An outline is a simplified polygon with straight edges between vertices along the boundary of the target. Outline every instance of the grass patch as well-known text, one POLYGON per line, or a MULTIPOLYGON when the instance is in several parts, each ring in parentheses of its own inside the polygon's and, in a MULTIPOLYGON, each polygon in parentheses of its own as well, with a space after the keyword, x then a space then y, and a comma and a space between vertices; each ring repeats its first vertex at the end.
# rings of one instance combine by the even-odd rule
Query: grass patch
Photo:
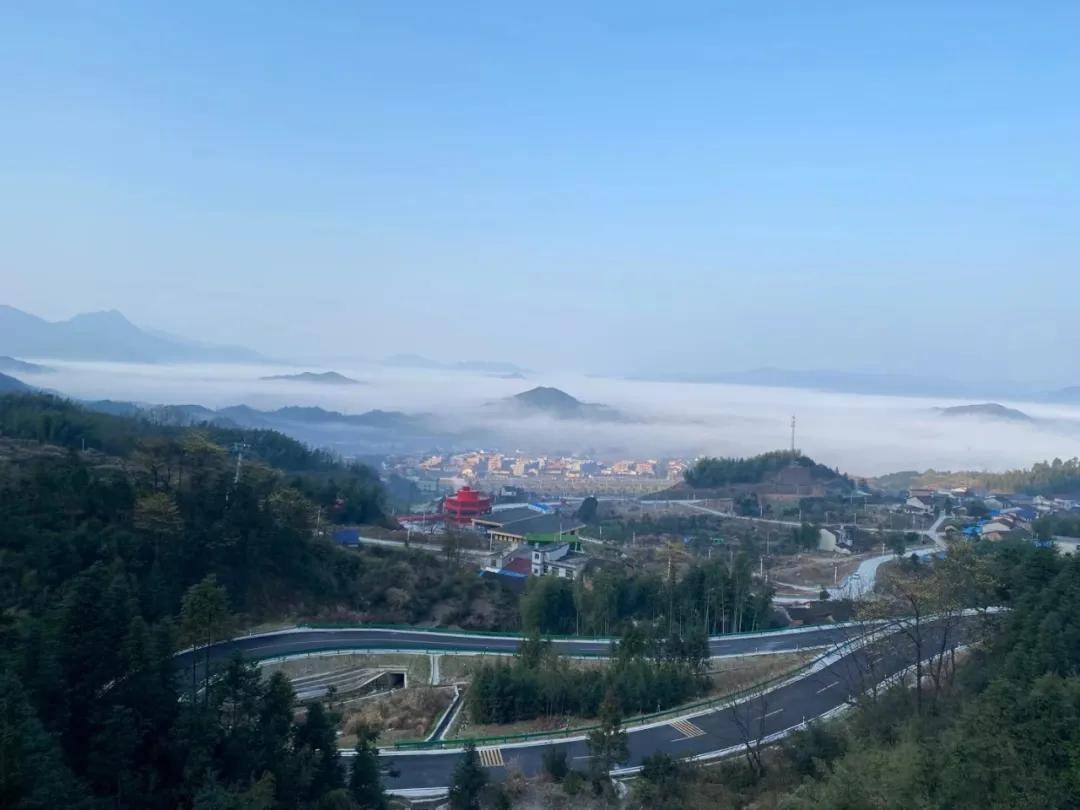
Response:
POLYGON ((424 739, 433 728, 438 719, 450 704, 453 698, 453 688, 423 686, 414 688, 404 689, 357 704, 353 704, 341 710, 339 729, 343 734, 337 739, 339 748, 350 749, 356 745, 356 729, 363 724, 382 729, 378 741, 379 745, 386 746, 405 739, 424 739))
POLYGON ((706 697, 713 698, 731 694, 792 671, 819 656, 822 651, 818 650, 711 660, 708 673, 713 684, 706 697))

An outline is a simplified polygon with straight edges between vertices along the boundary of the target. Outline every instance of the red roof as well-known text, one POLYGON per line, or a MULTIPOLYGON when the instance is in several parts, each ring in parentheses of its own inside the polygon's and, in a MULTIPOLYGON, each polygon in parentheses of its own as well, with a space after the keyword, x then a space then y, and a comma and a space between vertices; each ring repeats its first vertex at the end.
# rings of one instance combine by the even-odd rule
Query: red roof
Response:
POLYGON ((517 557, 508 562, 501 570, 520 574, 529 575, 531 572, 531 560, 525 557, 517 557))
POLYGON ((467 486, 465 486, 452 496, 447 496, 446 500, 463 504, 474 503, 490 503, 490 498, 474 490, 467 486))
POLYGON ((443 499, 443 512, 460 518, 476 516, 491 511, 491 498, 466 486, 453 495, 443 499))

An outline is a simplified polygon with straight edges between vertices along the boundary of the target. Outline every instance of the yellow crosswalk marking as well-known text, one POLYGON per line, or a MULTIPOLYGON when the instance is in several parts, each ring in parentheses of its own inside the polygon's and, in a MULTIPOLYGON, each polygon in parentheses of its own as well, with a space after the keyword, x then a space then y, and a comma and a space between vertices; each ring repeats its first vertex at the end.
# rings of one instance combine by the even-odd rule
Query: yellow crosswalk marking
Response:
POLYGON ((669 725, 673 728, 683 734, 685 738, 691 738, 704 735, 706 732, 698 726, 687 720, 674 720, 669 725))
POLYGON ((498 767, 506 765, 502 755, 501 749, 497 748, 482 748, 477 751, 482 765, 486 767, 498 767))

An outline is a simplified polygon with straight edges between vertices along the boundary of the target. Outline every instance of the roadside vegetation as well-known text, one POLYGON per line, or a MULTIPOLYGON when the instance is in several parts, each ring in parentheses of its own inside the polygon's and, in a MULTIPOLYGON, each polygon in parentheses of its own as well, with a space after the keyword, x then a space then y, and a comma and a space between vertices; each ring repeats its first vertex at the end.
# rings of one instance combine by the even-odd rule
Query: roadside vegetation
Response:
MULTIPOLYGON (((890 808, 1074 808, 1080 786, 1080 619, 1080 560, 1024 543, 982 544, 949 555, 940 567, 909 561, 892 576, 882 604, 898 611, 904 602, 925 615, 959 615, 959 611, 993 604, 1011 607, 1007 613, 987 614, 984 642, 958 655, 947 654, 914 677, 887 688, 869 690, 839 719, 813 724, 771 748, 748 746, 746 754, 709 766, 682 763, 660 752, 646 758, 640 778, 631 781, 627 797, 617 801, 592 769, 577 770, 553 751, 545 759, 545 776, 536 780, 510 779, 502 788, 484 787, 483 806, 591 808, 616 805, 632 808, 780 808, 784 810, 890 808)), ((618 735, 617 703, 608 704, 607 733, 618 735)), ((850 672, 852 680, 873 674, 850 672)))
POLYGON ((755 571, 747 554, 732 555, 730 562, 721 558, 684 560, 685 554, 681 549, 672 549, 665 572, 654 570, 638 571, 622 566, 604 568, 591 577, 588 583, 549 577, 531 579, 521 602, 522 627, 525 631, 544 634, 619 635, 626 629, 645 622, 672 635, 690 637, 697 633, 706 635, 767 629, 772 625, 772 589, 754 578, 755 571))
POLYGON ((468 695, 468 711, 473 724, 509 723, 541 717, 597 717, 605 699, 611 701, 621 715, 645 713, 665 709, 706 693, 710 684, 705 672, 707 645, 703 634, 687 639, 676 636, 660 639, 648 631, 636 627, 621 638, 611 664, 601 668, 580 668, 554 653, 550 645, 536 637, 527 640, 509 663, 487 663, 475 670, 468 695))

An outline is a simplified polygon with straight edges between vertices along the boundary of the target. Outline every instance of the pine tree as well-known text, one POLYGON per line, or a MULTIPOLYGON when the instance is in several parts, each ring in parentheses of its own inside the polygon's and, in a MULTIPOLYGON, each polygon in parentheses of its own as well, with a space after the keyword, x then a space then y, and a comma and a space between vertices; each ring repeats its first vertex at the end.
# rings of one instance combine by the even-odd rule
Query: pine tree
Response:
POLYGON ((192 701, 195 701, 196 681, 196 658, 195 649, 200 646, 206 646, 203 678, 205 687, 209 680, 209 645, 218 640, 224 628, 227 616, 227 595, 224 588, 219 585, 214 575, 209 575, 199 583, 191 587, 184 595, 181 614, 181 623, 185 637, 192 646, 192 701))
POLYGON ((295 736, 295 746, 298 751, 308 751, 312 755, 314 768, 308 794, 311 799, 316 799, 324 793, 342 787, 344 783, 336 743, 335 718, 325 710, 321 703, 315 702, 308 706, 306 721, 298 727, 295 736))
POLYGON ((466 743, 463 757, 456 767, 454 774, 454 782, 450 792, 450 805, 453 810, 479 810, 481 793, 488 781, 488 777, 480 762, 476 747, 473 742, 466 743))
POLYGON ((81 806, 84 798, 79 787, 64 763, 61 752, 53 737, 49 735, 35 716, 21 685, 13 674, 0 672, 0 808, 31 807, 40 808, 81 806))
POLYGON ((629 756, 628 737, 621 725, 621 715, 617 698, 614 692, 609 689, 601 706, 599 727, 589 734, 588 743, 591 756, 590 763, 590 777, 594 790, 598 794, 609 791, 611 787, 610 772, 615 765, 626 760, 629 756))
POLYGON ((357 740, 348 783, 349 791, 362 810, 383 810, 386 806, 386 799, 381 780, 381 770, 376 742, 378 734, 376 730, 363 725, 357 731, 357 740))

